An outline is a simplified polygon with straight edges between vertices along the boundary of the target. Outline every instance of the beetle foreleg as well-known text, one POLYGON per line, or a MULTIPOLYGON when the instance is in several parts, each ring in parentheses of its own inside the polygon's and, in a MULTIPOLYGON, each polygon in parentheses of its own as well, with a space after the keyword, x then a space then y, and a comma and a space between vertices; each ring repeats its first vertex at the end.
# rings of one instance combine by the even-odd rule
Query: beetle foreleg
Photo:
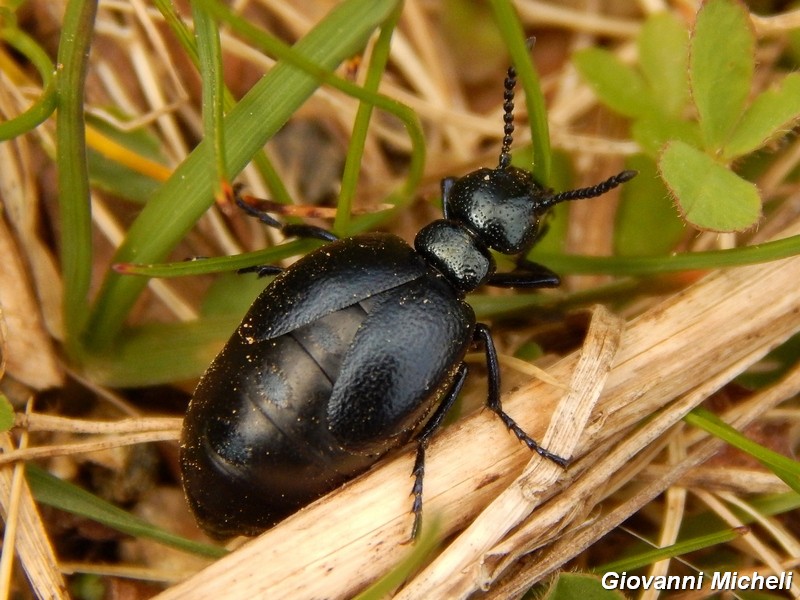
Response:
POLYGON ((415 462, 412 473, 415 479, 412 489, 412 494, 414 498, 412 509, 414 516, 414 521, 409 542, 413 541, 417 536, 421 528, 422 514, 422 499, 425 457, 425 452, 431 438, 442 422, 447 413, 452 407, 462 388, 466 379, 467 371, 466 365, 462 364, 457 372, 453 385, 434 413, 423 428, 417 438, 417 450, 415 462))
POLYGON ((490 276, 486 284, 491 286, 500 287, 523 288, 544 288, 557 287, 560 283, 560 279, 558 275, 546 267, 537 263, 522 258, 517 261, 517 267, 514 271, 501 273, 495 273, 490 276))
POLYGON ((547 450, 540 445, 526 433, 522 429, 502 408, 500 397, 500 375, 498 359, 491 333, 487 326, 482 323, 477 323, 474 338, 476 342, 481 341, 485 348, 488 377, 488 387, 487 406, 499 416, 508 429, 512 431, 520 441, 524 442, 530 450, 535 451, 541 456, 563 467, 567 466, 569 461, 547 450))

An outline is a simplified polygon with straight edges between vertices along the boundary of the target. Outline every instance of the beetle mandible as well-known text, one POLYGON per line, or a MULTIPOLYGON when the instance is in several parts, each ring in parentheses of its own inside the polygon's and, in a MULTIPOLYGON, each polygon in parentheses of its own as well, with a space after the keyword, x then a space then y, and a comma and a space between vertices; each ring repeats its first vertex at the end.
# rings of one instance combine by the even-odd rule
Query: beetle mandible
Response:
POLYGON ((543 216, 558 202, 599 196, 635 176, 635 171, 624 171, 595 186, 557 193, 542 188, 528 171, 510 165, 516 73, 511 66, 504 83, 504 133, 498 166, 442 180, 443 217, 418 232, 413 247, 390 233, 369 233, 343 239, 312 225, 284 225, 237 197, 237 202, 245 211, 287 235, 316 237, 330 242, 284 270, 270 266, 259 268, 260 274, 279 273, 256 299, 240 325, 199 382, 184 419, 180 458, 184 491, 200 526, 216 537, 256 534, 369 468, 387 452, 415 440, 412 538, 420 528, 426 447, 461 390, 468 372, 463 358, 473 343, 483 347, 488 375, 487 405, 527 447, 563 467, 568 461, 541 447, 501 408, 500 373, 491 331, 477 321, 464 296, 481 285, 534 288, 558 286, 560 278, 547 268, 524 258, 538 237, 543 216), (490 249, 516 257, 515 270, 497 273, 490 249))

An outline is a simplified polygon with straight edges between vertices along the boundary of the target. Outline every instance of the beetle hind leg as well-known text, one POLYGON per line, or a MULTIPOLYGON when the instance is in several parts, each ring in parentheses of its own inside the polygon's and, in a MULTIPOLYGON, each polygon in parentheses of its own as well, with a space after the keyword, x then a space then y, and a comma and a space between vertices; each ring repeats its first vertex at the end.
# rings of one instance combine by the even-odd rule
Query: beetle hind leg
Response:
POLYGON ((285 235, 289 237, 310 238, 319 239, 325 241, 335 241, 339 239, 335 234, 323 228, 308 224, 284 224, 270 215, 265 211, 258 208, 246 200, 247 197, 242 195, 240 186, 234 186, 234 199, 238 207, 244 211, 247 215, 256 218, 262 223, 268 226, 279 230, 285 235))
POLYGON ((422 521, 422 503, 423 483, 425 467, 425 452, 432 436, 440 426, 446 415, 452 407, 462 388, 466 379, 467 371, 466 365, 462 364, 456 374, 453 385, 434 413, 424 426, 417 438, 417 449, 415 463, 412 472, 414 479, 412 494, 414 498, 412 509, 414 520, 409 542, 416 539, 421 529, 422 521))
POLYGON ((477 323, 475 331, 475 341, 483 343, 485 349, 488 374, 488 388, 487 407, 496 413, 510 431, 531 450, 536 452, 541 456, 557 464, 562 467, 566 467, 569 463, 569 459, 562 457, 551 452, 542 446, 532 438, 503 410, 500 399, 500 373, 497 355, 491 333, 485 324, 477 323))

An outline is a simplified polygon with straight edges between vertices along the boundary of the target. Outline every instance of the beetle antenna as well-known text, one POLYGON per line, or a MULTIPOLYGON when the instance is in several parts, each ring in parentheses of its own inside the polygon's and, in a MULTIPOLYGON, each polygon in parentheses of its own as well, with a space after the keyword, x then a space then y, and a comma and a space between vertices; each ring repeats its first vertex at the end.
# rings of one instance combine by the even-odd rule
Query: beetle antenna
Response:
POLYGON ((634 170, 625 170, 596 185, 589 187, 570 190, 549 196, 541 201, 540 205, 543 210, 561 202, 582 199, 592 198, 600 196, 628 181, 637 175, 638 172, 634 170))
POLYGON ((503 107, 504 133, 498 168, 503 169, 509 166, 511 159, 510 148, 513 142, 514 122, 514 117, 513 113, 514 107, 514 89, 516 84, 517 78, 516 72, 513 66, 510 66, 504 81, 504 100, 503 107))
MULTIPOLYGON (((513 142, 514 122, 514 90, 517 80, 517 74, 512 64, 508 69, 506 77, 504 81, 504 101, 503 105, 504 133, 499 161, 498 169, 504 169, 510 165, 511 159, 511 155, 510 148, 513 142)), ((530 53, 535 43, 535 37, 529 37, 526 41, 526 47, 530 53)))

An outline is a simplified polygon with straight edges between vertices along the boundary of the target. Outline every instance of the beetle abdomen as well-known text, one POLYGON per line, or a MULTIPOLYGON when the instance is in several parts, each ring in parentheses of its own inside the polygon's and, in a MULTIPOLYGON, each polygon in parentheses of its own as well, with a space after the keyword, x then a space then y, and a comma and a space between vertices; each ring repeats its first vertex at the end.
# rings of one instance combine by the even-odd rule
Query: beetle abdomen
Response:
POLYGON ((186 416, 181 447, 181 463, 186 494, 199 522, 210 533, 223 537, 238 534, 253 534, 274 524, 287 515, 367 468, 376 458, 344 451, 327 429, 325 411, 342 359, 366 313, 359 305, 337 311, 278 338, 258 341, 244 335, 241 327, 232 337, 199 384, 186 416))

